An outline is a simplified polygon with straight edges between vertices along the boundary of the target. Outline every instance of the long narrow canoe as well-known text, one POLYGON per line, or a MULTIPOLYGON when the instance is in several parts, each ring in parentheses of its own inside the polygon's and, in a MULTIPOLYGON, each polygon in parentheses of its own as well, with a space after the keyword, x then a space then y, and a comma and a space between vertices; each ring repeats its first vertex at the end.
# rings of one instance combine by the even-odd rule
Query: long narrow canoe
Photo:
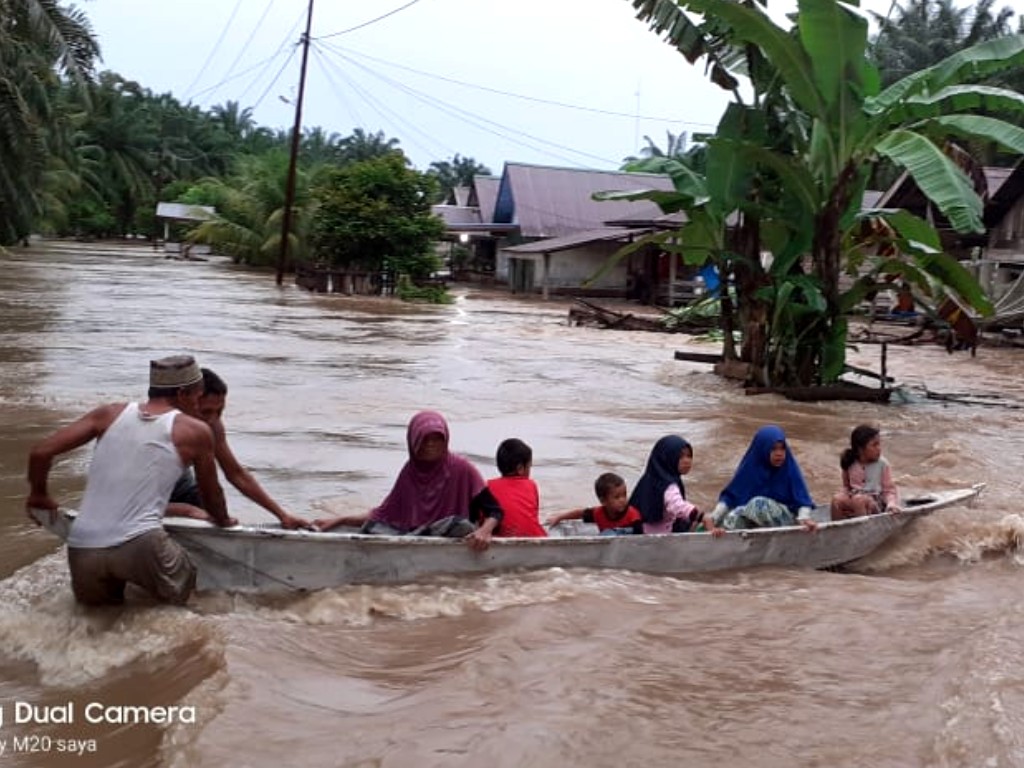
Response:
MULTIPOLYGON (((200 589, 258 592, 309 590, 352 584, 408 584, 440 575, 472 575, 556 567, 627 570, 657 574, 688 574, 766 566, 825 568, 846 564, 866 556, 907 525, 936 510, 973 501, 985 486, 981 484, 968 488, 940 491, 905 501, 904 511, 834 522, 821 522, 814 533, 795 527, 733 531, 716 538, 704 533, 597 537, 594 527, 571 523, 565 536, 557 527, 547 539, 494 539, 486 552, 473 552, 463 541, 439 538, 368 535, 351 532, 288 531, 275 525, 242 525, 225 529, 191 518, 166 518, 164 527, 189 553, 198 567, 200 589)), ((43 511, 41 522, 59 535, 67 533, 67 517, 52 526, 43 511)), ((821 520, 827 519, 827 508, 815 511, 821 520)))

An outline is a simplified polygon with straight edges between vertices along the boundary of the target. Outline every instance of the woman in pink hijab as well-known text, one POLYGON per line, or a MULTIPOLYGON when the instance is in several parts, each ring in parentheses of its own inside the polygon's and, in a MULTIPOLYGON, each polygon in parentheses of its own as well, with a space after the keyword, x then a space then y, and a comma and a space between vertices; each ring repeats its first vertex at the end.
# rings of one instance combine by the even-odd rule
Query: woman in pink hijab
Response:
POLYGON ((392 489, 382 503, 367 515, 343 516, 315 521, 314 525, 323 532, 339 526, 361 526, 364 533, 401 534, 421 534, 460 537, 475 529, 468 521, 470 502, 485 486, 482 476, 468 460, 448 451, 449 432, 447 423, 441 414, 433 411, 423 411, 412 417, 407 430, 408 460, 400 472, 392 489))

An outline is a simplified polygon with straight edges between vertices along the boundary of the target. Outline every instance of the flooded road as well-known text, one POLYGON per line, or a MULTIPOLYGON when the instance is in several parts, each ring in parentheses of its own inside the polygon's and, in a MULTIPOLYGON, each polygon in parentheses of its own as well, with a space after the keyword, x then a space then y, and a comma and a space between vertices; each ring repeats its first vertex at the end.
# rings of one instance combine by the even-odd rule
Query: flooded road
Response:
MULTIPOLYGON (((431 307, 310 294, 226 264, 167 261, 149 248, 58 243, 10 252, 0 273, 0 306, 5 342, 0 350, 0 708, 0 759, 13 766, 510 766, 735 765, 1024 766, 1024 600, 1020 567, 1023 410, 925 400, 922 391, 999 393, 1005 405, 1024 404, 1024 352, 980 349, 977 359, 937 347, 889 348, 889 372, 909 388, 895 405, 791 403, 771 396, 745 397, 700 365, 673 361, 673 350, 717 351, 717 346, 677 336, 567 327, 565 305, 461 291, 453 306, 431 307), (686 484, 691 500, 709 508, 759 425, 770 421, 784 426, 817 500, 827 500, 839 483, 838 456, 857 422, 880 424, 885 452, 904 493, 987 482, 980 505, 927 517, 850 574, 771 570, 686 579, 561 570, 395 587, 354 587, 269 599, 206 592, 181 609, 134 604, 116 612, 85 612, 71 600, 63 550, 23 517, 25 460, 31 443, 101 402, 144 398, 150 358, 188 351, 228 381, 226 424, 233 451, 283 506, 304 517, 367 509, 381 500, 405 458, 405 424, 418 409, 440 409, 451 425, 452 446, 492 477, 496 444, 513 435, 531 443, 543 514, 591 504, 593 478, 612 470, 634 483, 656 438, 678 432, 695 445, 695 467, 686 484), (176 722, 149 724, 86 721, 92 702, 107 707, 180 707, 176 722), (34 705, 51 723, 14 724, 16 702, 34 705)), ((73 507, 80 497, 90 453, 86 448, 58 462, 51 477, 54 496, 73 507)), ((231 514, 253 522, 272 518, 227 486, 231 514)), ((878 368, 878 348, 866 345, 852 353, 852 363, 878 368)))

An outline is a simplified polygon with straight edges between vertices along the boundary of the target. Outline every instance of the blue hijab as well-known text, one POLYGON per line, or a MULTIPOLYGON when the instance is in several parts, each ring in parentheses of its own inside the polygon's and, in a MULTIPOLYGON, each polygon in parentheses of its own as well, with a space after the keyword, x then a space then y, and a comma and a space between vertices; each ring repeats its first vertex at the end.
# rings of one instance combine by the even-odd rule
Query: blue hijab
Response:
POLYGON ((628 503, 639 511, 644 522, 653 523, 661 522, 664 518, 664 495, 667 488, 674 484, 678 486, 684 499, 687 495, 679 474, 679 460, 684 449, 692 449, 689 443, 679 436, 671 435, 660 438, 652 449, 644 472, 638 481, 628 503))
POLYGON ((800 468, 790 450, 783 429, 774 425, 767 425, 758 430, 740 463, 732 479, 721 493, 719 499, 731 509, 745 504, 754 496, 764 496, 784 504, 795 514, 800 507, 814 507, 813 502, 800 468), (786 443, 786 459, 781 467, 775 468, 770 464, 770 456, 773 446, 779 442, 786 443))

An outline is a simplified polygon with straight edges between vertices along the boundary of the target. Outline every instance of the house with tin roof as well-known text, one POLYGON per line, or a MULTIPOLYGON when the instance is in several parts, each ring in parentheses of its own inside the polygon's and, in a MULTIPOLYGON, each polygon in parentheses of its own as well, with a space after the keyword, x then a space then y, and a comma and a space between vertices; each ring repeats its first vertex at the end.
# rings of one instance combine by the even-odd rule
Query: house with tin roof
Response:
POLYGON ((641 283, 651 289, 649 298, 654 298, 657 286, 674 283, 683 268, 678 259, 650 250, 632 254, 593 282, 589 281, 620 247, 659 228, 678 227, 678 217, 666 217, 651 201, 595 201, 594 194, 607 191, 673 190, 672 181, 665 175, 552 167, 521 163, 506 163, 501 178, 476 176, 460 207, 454 194, 448 206, 435 206, 435 212, 446 220, 449 236, 472 246, 477 253, 490 258, 496 280, 519 292, 561 293, 597 295, 626 295, 630 286, 641 283))

